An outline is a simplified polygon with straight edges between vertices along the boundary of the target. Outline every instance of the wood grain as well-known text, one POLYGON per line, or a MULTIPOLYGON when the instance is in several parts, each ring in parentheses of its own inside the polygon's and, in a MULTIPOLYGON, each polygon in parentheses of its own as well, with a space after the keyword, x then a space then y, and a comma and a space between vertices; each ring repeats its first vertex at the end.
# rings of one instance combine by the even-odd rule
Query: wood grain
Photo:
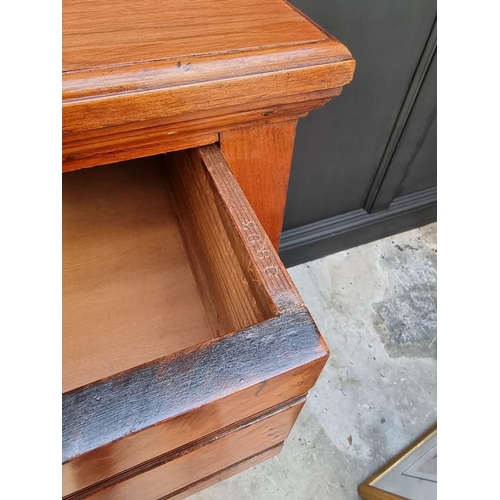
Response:
MULTIPOLYGON (((275 311, 275 316, 232 334, 208 341, 69 392, 63 396, 63 439, 64 463, 156 424, 181 415, 230 396, 234 396, 235 409, 232 418, 236 421, 249 415, 245 405, 238 406, 243 400, 243 391, 260 384, 269 384, 271 390, 265 404, 270 407, 297 394, 297 388, 292 384, 294 370, 301 369, 308 374, 300 387, 301 395, 311 386, 328 356, 328 351, 311 318, 255 215, 216 145, 206 147, 187 154, 194 162, 174 162, 175 174, 189 180, 178 184, 191 187, 193 194, 210 193, 213 198, 208 207, 212 219, 219 218, 222 224, 217 230, 220 237, 228 237, 253 296, 259 298, 256 303, 262 312, 265 304, 275 311), (275 378, 277 386, 268 381, 275 378), (313 365, 311 373, 305 368, 313 365), (198 183, 196 176, 205 181, 198 183)), ((178 196, 192 196, 178 189, 178 196)), ((261 387, 254 391, 254 399, 261 393, 261 387)), ((238 267, 228 258, 227 266, 238 267)), ((201 206, 195 195, 191 202, 201 206)))
POLYGON ((223 223, 243 269, 247 272, 248 280, 252 284, 256 298, 263 297, 270 297, 276 310, 280 314, 287 312, 292 312, 304 307, 303 301, 275 251, 255 212, 251 207, 225 160, 218 146, 212 145, 198 149, 200 156, 203 161, 216 197, 217 206, 223 223))
POLYGON ((220 133, 220 149, 249 202, 259 219, 276 250, 278 250, 283 218, 295 136, 296 120, 291 121, 251 127, 244 127, 220 133))
POLYGON ((273 247, 278 245, 297 118, 324 104, 352 79, 355 63, 347 49, 283 0, 223 0, 215 3, 203 0, 184 2, 144 0, 63 0, 63 171, 68 171, 173 151, 166 171, 144 162, 121 165, 65 175, 67 211, 65 223, 65 346, 67 379, 63 396, 63 491, 66 498, 123 499, 179 498, 278 451, 300 411, 305 393, 314 384, 329 354, 325 344, 273 247))
POLYGON ((212 338, 169 202, 161 164, 154 158, 63 175, 63 393, 212 338))
POLYGON ((246 425, 226 434, 216 436, 212 441, 186 451, 175 457, 171 457, 162 465, 158 465, 152 469, 103 489, 99 490, 89 497, 94 500, 154 500, 172 495, 193 483, 266 450, 282 443, 289 433, 304 403, 302 401, 290 407, 279 411, 246 425))
POLYGON ((293 103, 289 103, 289 98, 269 99, 263 98, 250 109, 246 105, 234 106, 225 106, 216 110, 194 113, 189 121, 182 116, 162 118, 144 122, 128 123, 106 128, 63 134, 63 172, 168 152, 181 150, 217 142, 219 138, 219 132, 230 129, 242 124, 257 123, 263 125, 304 116, 310 111, 323 105, 334 96, 340 95, 342 87, 296 96, 293 103))
POLYGON ((243 5, 235 0, 221 0, 215 3, 208 0, 192 0, 182 3, 182 9, 177 2, 166 0, 159 4, 150 0, 118 0, 112 3, 77 0, 65 0, 63 15, 63 72, 72 72, 104 67, 128 65, 143 61, 155 61, 171 59, 176 62, 187 56, 198 57, 205 55, 231 53, 276 46, 309 43, 329 40, 327 36, 311 23, 300 17, 292 7, 284 2, 257 0, 250 0, 243 5))
MULTIPOLYGON (((274 377, 315 361, 322 367, 328 356, 328 352, 308 312, 302 308, 292 313, 286 313, 231 335, 227 335, 190 348, 66 393, 63 396, 63 463, 83 454, 168 419, 172 418, 248 388, 265 382, 274 377)), ((269 401, 269 407, 276 402, 269 401)))
POLYGON ((255 0, 242 4, 234 0, 222 0, 214 4, 209 0, 193 0, 183 3, 181 8, 172 0, 165 0, 159 4, 151 0, 118 0, 110 4, 89 0, 65 0, 63 7, 63 99, 70 99, 130 91, 136 88, 150 90, 166 84, 177 86, 195 81, 210 81, 262 72, 267 68, 275 71, 328 61, 341 61, 352 58, 349 51, 339 42, 316 26, 290 5, 280 0, 255 0))
POLYGON ((64 463, 62 467, 63 497, 72 495, 104 482, 111 481, 128 471, 136 469, 142 464, 153 461, 160 456, 174 453, 208 437, 219 434, 227 429, 252 420, 270 411, 275 407, 287 405, 289 401, 304 395, 314 384, 323 366, 323 362, 319 359, 247 388, 227 397, 217 400, 188 412, 112 442, 64 463))
POLYGON ((198 150, 190 150, 171 154, 167 158, 167 173, 172 196, 175 200, 176 212, 186 248, 189 253, 192 266, 202 298, 207 317, 212 319, 212 325, 215 335, 224 335, 258 323, 277 315, 277 311, 268 295, 264 297, 255 295, 255 289, 245 274, 232 245, 218 211, 216 201, 218 194, 209 183, 206 169, 201 160, 198 150))
POLYGON ((250 458, 237 463, 210 476, 171 496, 165 497, 171 500, 181 500, 186 498, 191 495, 220 482, 230 477, 250 468, 279 454, 283 447, 283 443, 276 446, 254 456, 250 458))
POLYGON ((289 95, 289 102, 293 102, 296 94, 333 89, 349 83, 354 69, 354 62, 348 61, 318 66, 255 74, 245 77, 211 80, 193 84, 168 87, 158 90, 131 92, 108 96, 92 98, 88 97, 63 102, 63 133, 82 131, 114 126, 124 123, 143 122, 164 117, 172 120, 180 114, 186 120, 192 120, 197 114, 213 112, 231 104, 234 108, 244 106, 249 109, 258 104, 260 98, 278 99, 289 95))
MULTIPOLYGON (((181 8, 172 0, 159 3, 152 0, 118 0, 110 4, 92 0, 64 0, 63 7, 63 156, 68 169, 92 165, 83 157, 94 149, 95 165, 103 164, 99 150, 108 162, 132 157, 120 155, 120 149, 131 150, 142 156, 161 152, 153 148, 162 142, 146 139, 138 131, 125 147, 115 129, 125 125, 137 131, 155 127, 167 144, 163 151, 181 149, 188 136, 166 136, 165 125, 191 123, 196 127, 197 120, 224 116, 235 125, 241 124, 242 112, 261 110, 264 102, 267 107, 293 106, 297 102, 311 102, 310 110, 318 106, 318 101, 330 98, 352 79, 355 61, 343 44, 323 31, 294 8, 281 0, 255 0, 243 3, 233 0, 225 0, 215 3, 204 0, 185 1, 181 8), (164 123, 158 130, 157 121, 164 123), (75 140, 80 141, 77 150, 75 140)), ((196 133, 200 142, 184 146, 202 145, 210 141, 208 134, 219 131, 212 125, 211 129, 196 133)), ((289 116, 296 118, 306 112, 302 104, 289 116)))

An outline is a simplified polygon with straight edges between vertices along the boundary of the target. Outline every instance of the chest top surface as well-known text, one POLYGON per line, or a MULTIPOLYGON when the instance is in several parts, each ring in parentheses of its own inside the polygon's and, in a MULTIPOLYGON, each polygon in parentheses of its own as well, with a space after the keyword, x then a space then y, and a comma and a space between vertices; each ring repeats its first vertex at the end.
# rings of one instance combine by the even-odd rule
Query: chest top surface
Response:
MULTIPOLYGON (((302 116, 336 94, 352 79, 355 64, 349 49, 283 0, 140 0, 63 0, 62 59, 62 120, 64 169, 79 168, 158 152, 152 145, 162 143, 162 151, 174 150, 182 144, 172 143, 172 137, 190 136, 194 133, 215 134, 226 128, 269 116, 288 113, 291 118, 302 116)), ((214 140, 211 134, 193 145, 206 144, 214 140)))
POLYGON ((65 0, 63 11, 63 72, 86 71, 105 67, 131 65, 141 62, 153 62, 223 54, 267 48, 276 48, 300 44, 330 41, 327 35, 297 12, 293 7, 283 1, 253 0, 242 2, 238 0, 139 0, 117 0, 110 2, 91 0, 65 0))

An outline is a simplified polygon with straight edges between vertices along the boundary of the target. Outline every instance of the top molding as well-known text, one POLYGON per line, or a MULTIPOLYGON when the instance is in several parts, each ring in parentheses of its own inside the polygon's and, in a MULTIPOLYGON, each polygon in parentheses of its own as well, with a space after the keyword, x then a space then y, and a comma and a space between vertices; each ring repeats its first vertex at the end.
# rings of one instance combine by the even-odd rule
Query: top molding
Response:
POLYGON ((216 2, 205 0, 116 0, 110 3, 99 0, 63 0, 63 133, 74 133, 160 119, 169 122, 188 121, 225 109, 249 107, 263 100, 281 105, 293 102, 297 95, 321 92, 322 96, 350 82, 354 73, 355 62, 345 46, 329 35, 289 4, 281 0, 220 0, 216 2))

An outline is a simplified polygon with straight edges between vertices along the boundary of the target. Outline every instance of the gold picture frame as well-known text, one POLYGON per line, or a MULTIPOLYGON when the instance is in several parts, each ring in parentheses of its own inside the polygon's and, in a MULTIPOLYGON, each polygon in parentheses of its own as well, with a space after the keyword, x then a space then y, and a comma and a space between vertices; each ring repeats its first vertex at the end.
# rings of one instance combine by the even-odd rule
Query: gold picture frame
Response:
POLYGON ((358 495, 366 500, 426 500, 436 498, 437 486, 437 423, 427 431, 381 469, 358 486, 358 495))

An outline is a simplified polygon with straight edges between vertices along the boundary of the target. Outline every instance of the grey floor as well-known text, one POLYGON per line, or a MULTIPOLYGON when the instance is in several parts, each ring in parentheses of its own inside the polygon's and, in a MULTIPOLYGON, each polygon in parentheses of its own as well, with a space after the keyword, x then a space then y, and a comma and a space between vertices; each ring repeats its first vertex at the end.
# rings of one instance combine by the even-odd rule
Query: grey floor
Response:
POLYGON ((232 499, 237 500, 261 499, 270 500, 353 500, 359 498, 356 491, 359 484, 436 422, 436 266, 437 262, 436 224, 428 226, 342 252, 288 270, 330 348, 331 356, 314 389, 310 391, 306 404, 280 455, 270 460, 190 497, 194 500, 232 499))

